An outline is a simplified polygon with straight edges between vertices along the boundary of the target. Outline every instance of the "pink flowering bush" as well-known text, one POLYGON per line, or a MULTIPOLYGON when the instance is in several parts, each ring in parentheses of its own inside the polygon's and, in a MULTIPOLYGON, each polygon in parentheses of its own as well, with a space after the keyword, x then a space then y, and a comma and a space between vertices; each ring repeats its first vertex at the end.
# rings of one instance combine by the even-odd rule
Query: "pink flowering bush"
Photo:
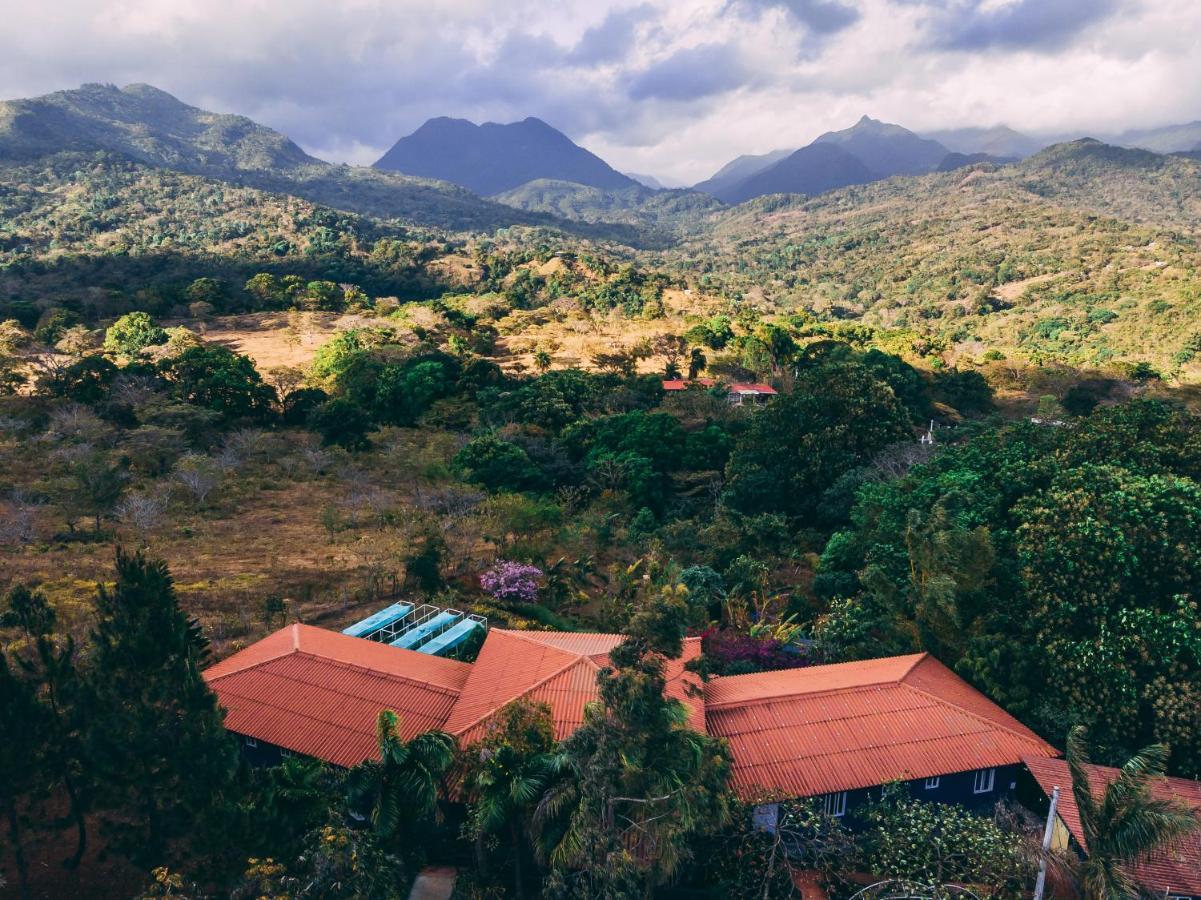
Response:
POLYGON ((535 566, 513 561, 500 561, 480 577, 481 587, 499 601, 531 603, 536 601, 543 572, 535 566))
POLYGON ((703 651, 712 673, 718 675, 732 675, 809 666, 813 662, 806 655, 790 651, 780 641, 767 637, 757 637, 737 632, 712 629, 703 634, 703 651))

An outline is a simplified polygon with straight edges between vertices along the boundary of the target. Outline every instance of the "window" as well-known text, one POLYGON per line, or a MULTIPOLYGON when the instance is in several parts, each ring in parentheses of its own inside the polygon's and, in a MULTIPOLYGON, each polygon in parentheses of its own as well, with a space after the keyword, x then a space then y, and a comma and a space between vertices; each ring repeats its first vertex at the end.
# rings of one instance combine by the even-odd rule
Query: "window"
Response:
POLYGON ((973 793, 977 794, 990 792, 994 789, 996 771, 994 767, 989 769, 979 770, 974 773, 973 793))
POLYGON ((280 754, 281 758, 288 758, 293 756, 294 754, 293 752, 285 748, 280 748, 280 754))
POLYGON ((924 788, 927 790, 932 790, 940 787, 940 776, 925 778, 924 788))
POLYGON ((824 795, 821 799, 823 812, 832 817, 841 817, 845 815, 846 811, 848 794, 844 791, 824 795))
POLYGON ((245 746, 253 748, 257 746, 257 740, 252 737, 247 736, 245 739, 245 746))

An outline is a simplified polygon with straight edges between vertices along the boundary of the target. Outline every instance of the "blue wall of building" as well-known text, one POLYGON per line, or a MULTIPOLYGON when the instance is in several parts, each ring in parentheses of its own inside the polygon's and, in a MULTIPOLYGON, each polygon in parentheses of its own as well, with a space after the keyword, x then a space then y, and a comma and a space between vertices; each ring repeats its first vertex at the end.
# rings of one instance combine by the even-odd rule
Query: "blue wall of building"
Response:
MULTIPOLYGON (((1017 764, 995 768, 990 790, 976 792, 977 776, 976 770, 939 775, 937 786, 926 788, 926 779, 919 779, 902 782, 914 798, 925 801, 955 804, 977 811, 991 810, 1002 799, 1012 799, 1015 795, 1021 766, 1017 764)), ((855 827, 855 812, 870 802, 881 799, 884 785, 846 791, 845 813, 842 817, 849 827, 855 827)), ((757 813, 756 821, 765 826, 775 818, 757 813)), ((813 798, 820 810, 827 802, 826 798, 833 795, 821 795, 813 798)), ((832 800, 831 804, 841 808, 841 802, 832 800)))

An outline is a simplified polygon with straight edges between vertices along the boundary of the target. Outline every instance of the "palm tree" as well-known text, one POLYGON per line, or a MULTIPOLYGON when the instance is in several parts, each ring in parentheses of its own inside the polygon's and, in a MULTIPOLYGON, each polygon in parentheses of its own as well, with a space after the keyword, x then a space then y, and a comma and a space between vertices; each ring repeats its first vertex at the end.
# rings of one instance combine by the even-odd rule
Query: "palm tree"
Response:
POLYGON ((490 751, 474 774, 471 784, 476 798, 472 807, 472 823, 478 835, 508 832, 514 863, 515 897, 524 897, 522 860, 525 849, 525 836, 534 804, 541 798, 549 783, 552 773, 552 762, 549 752, 525 752, 505 742, 490 751))
POLYGON ((397 713, 386 710, 380 712, 377 722, 377 737, 381 759, 364 761, 349 773, 347 785, 351 809, 370 809, 370 818, 376 834, 382 838, 391 838, 399 832, 404 824, 415 825, 423 823, 436 816, 439 783, 454 761, 456 742, 452 736, 436 730, 420 734, 406 742, 399 737, 397 713))
POLYGON ((1164 774, 1168 751, 1162 744, 1150 745, 1129 759, 1102 791, 1096 792, 1090 778, 1084 726, 1076 726, 1068 733, 1066 759, 1071 774, 1073 795, 1079 814, 1087 857, 1074 864, 1075 877, 1084 896, 1092 900, 1131 900, 1149 895, 1130 874, 1132 865, 1197 828, 1199 823, 1194 812, 1172 801, 1154 798, 1151 791, 1153 781, 1164 774))
POLYGON ((291 756, 284 759, 280 765, 252 771, 256 789, 244 806, 253 823, 253 836, 267 835, 277 847, 284 836, 297 843, 312 830, 327 821, 334 798, 331 794, 332 773, 322 761, 300 756, 291 756))

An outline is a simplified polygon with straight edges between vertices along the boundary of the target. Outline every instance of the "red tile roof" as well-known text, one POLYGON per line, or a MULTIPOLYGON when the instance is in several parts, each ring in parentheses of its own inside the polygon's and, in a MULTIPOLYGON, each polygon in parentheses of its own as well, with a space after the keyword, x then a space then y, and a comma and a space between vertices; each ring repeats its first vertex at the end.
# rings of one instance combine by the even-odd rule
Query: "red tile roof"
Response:
MULTIPOLYGON (((492 629, 481 650, 470 675, 446 723, 445 730, 458 736, 464 745, 483 737, 489 720, 507 704, 519 699, 546 703, 551 707, 556 741, 565 738, 583 723, 585 705, 598 699, 597 672, 608 664, 608 654, 624 637, 617 634, 588 634, 492 629)), ((683 657, 667 662, 667 694, 684 702, 689 709, 691 723, 700 730, 704 730, 704 711, 699 696, 699 678, 684 670, 683 665, 700 654, 700 638, 686 639, 683 657)))
POLYGON ((396 711, 404 739, 442 726, 471 670, 469 664, 404 650, 322 629, 298 624, 284 628, 208 669, 203 675, 227 712, 225 723, 229 730, 342 766, 351 766, 378 755, 374 725, 381 709, 396 711))
MULTIPOLYGON (((1157 852, 1150 858, 1133 866, 1130 874, 1158 894, 1201 895, 1201 829, 1188 836, 1176 845, 1157 852)), ((1080 846, 1085 847, 1079 812, 1072 791, 1072 781, 1066 760, 1035 756, 1022 759, 1026 766, 1046 794, 1050 796, 1056 786, 1061 788, 1058 814, 1080 846)), ((1201 820, 1201 783, 1179 778, 1161 778, 1152 789, 1153 796, 1163 799, 1170 799, 1196 809, 1201 820)), ((1090 785, 1098 794, 1109 781, 1116 777, 1118 770, 1099 766, 1088 766, 1090 785)))
POLYGON ((1056 750, 928 654, 914 655, 713 679, 705 687, 705 711, 709 732, 728 740, 734 760, 732 778, 733 788, 750 800, 761 796, 800 797, 873 786, 899 779, 914 779, 1018 763, 1023 755, 1056 755, 1056 750))
POLYGON ((695 384, 705 388, 712 388, 716 383, 715 379, 699 378, 694 380, 672 379, 667 379, 663 380, 662 384, 664 391, 682 391, 695 384))
POLYGON ((766 395, 776 395, 777 391, 769 385, 762 383, 735 383, 730 385, 729 389, 730 393, 750 393, 766 395))
MULTIPOLYGON (((916 778, 1015 763, 1024 755, 1055 755, 1054 749, 927 654, 714 679, 704 686, 684 665, 701 654, 700 638, 688 638, 681 659, 666 662, 667 694, 686 704, 692 726, 728 740, 734 757, 733 787, 745 796, 805 796, 874 785, 900 778, 916 778)), ((583 723, 585 706, 598 698, 597 675, 622 637, 616 634, 491 630, 475 663, 465 664, 302 625, 293 624, 210 668, 204 675, 226 709, 229 730, 347 767, 376 755, 374 727, 380 709, 397 711, 405 739, 428 729, 443 729, 467 744, 482 737, 491 718, 507 703, 523 698, 551 705, 556 740, 565 738, 583 723)))

